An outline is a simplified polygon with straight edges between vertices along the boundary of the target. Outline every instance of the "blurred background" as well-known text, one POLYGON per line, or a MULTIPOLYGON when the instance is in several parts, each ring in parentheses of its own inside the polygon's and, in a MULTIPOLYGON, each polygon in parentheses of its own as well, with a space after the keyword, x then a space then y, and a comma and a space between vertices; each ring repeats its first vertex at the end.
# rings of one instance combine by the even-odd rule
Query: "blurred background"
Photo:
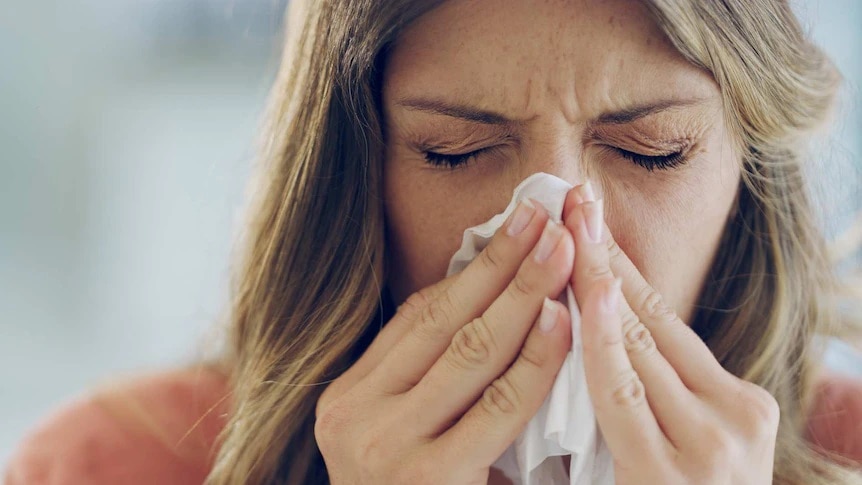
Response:
MULTIPOLYGON (((200 357, 213 343, 213 332, 225 309, 229 259, 263 103, 277 66, 285 0, 43 0, 39 2, 6 2, 0 6, 0 470, 4 467, 17 441, 58 403, 122 373, 170 367, 200 357)), ((862 65, 862 3, 857 0, 797 0, 792 2, 816 39, 832 56, 848 80, 832 131, 820 142, 813 170, 826 231, 835 236, 849 225, 861 203, 859 174, 862 163, 862 112, 859 108, 862 65)), ((862 369, 849 348, 834 346, 828 357, 830 364, 862 376, 862 369)))

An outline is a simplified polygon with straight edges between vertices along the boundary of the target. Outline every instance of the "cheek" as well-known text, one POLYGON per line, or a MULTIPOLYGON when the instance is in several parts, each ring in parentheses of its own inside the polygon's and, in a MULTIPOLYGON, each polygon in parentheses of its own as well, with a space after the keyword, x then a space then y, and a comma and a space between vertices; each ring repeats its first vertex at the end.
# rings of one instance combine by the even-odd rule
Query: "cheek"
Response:
POLYGON ((398 302, 402 301, 410 294, 444 277, 448 259, 447 255, 453 243, 451 223, 441 214, 427 206, 420 206, 416 198, 408 200, 404 199, 405 204, 395 204, 387 210, 387 280, 394 299, 398 302))
POLYGON ((394 300, 399 303, 412 293, 443 279, 451 257, 460 246, 464 229, 482 223, 504 208, 508 201, 505 197, 506 191, 490 187, 483 187, 467 190, 454 182, 453 174, 432 173, 427 170, 393 163, 388 167, 384 176, 386 225, 386 251, 387 283, 394 300))
POLYGON ((738 185, 738 175, 717 169, 721 163, 711 163, 715 173, 726 172, 717 176, 704 175, 710 170, 692 171, 676 183, 663 187, 658 181, 624 187, 610 183, 606 195, 609 227, 620 246, 647 280, 662 296, 667 304, 677 312, 684 321, 690 321, 696 301, 717 249, 738 185))

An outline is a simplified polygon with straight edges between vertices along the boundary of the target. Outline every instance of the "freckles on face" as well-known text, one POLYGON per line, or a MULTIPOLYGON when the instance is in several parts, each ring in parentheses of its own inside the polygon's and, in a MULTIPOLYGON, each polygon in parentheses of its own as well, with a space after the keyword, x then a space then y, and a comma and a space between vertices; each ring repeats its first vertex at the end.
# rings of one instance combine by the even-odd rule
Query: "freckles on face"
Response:
POLYGON ((419 18, 397 38, 383 73, 382 109, 386 128, 386 161, 383 169, 387 236, 387 284, 396 302, 444 277, 450 256, 459 248, 464 229, 485 221, 504 209, 516 184, 534 172, 545 171, 577 185, 589 177, 605 197, 607 223, 619 243, 646 277, 683 316, 687 315, 707 271, 736 192, 739 178, 738 160, 724 122, 720 92, 710 76, 684 60, 666 40, 640 3, 626 0, 529 2, 517 0, 452 0, 419 18))

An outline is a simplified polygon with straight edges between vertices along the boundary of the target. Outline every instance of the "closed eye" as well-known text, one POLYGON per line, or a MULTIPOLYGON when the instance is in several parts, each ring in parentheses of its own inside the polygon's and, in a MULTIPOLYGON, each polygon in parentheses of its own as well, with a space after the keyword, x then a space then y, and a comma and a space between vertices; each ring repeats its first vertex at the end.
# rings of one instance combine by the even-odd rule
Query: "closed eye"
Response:
POLYGON ((463 165, 467 165, 470 161, 478 155, 494 147, 486 147, 469 152, 460 154, 445 154, 429 151, 425 151, 424 154, 426 161, 432 166, 448 168, 453 170, 463 165))
POLYGON ((664 155, 645 155, 615 147, 609 147, 624 158, 639 166, 640 166, 651 172, 655 170, 667 170, 676 168, 686 163, 687 159, 683 150, 664 155))
MULTIPOLYGON (((664 155, 646 155, 615 147, 608 147, 612 150, 631 162, 651 172, 655 170, 669 170, 680 166, 686 163, 687 159, 683 151, 679 151, 664 155)), ((460 154, 445 154, 429 151, 424 151, 424 156, 428 164, 438 167, 447 168, 453 170, 460 167, 465 166, 480 154, 494 147, 487 147, 460 154)))

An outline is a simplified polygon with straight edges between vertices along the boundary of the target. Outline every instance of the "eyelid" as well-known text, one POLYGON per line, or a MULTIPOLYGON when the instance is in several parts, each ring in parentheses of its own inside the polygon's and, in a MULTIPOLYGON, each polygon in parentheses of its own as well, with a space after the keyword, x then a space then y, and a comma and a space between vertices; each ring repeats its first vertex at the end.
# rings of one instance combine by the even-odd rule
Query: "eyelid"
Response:
POLYGON ((596 143, 621 147, 626 147, 631 150, 646 150, 656 153, 670 153, 683 150, 694 143, 694 138, 691 133, 680 133, 680 129, 674 125, 669 126, 665 124, 649 123, 640 121, 629 125, 618 125, 607 127, 590 127, 584 133, 584 143, 596 143))
POLYGON ((646 155, 609 145, 605 145, 606 149, 611 151, 630 162, 645 169, 649 172, 657 170, 669 170, 681 167, 687 164, 690 158, 690 149, 681 150, 661 155, 646 155))
POLYGON ((454 152, 467 152, 494 145, 509 143, 517 139, 517 133, 511 129, 504 129, 498 126, 484 127, 472 127, 467 130, 457 128, 451 123, 443 128, 425 127, 412 133, 407 133, 404 138, 414 148, 420 151, 437 151, 446 150, 454 152))
POLYGON ((603 147, 608 147, 633 153, 642 156, 650 156, 654 157, 672 155, 680 152, 685 153, 694 145, 694 141, 690 137, 686 137, 670 139, 661 139, 644 136, 637 137, 633 136, 624 137, 616 136, 614 137, 605 137, 591 141, 591 144, 595 144, 603 147))
POLYGON ((481 148, 467 152, 456 154, 446 154, 430 151, 423 152, 426 163, 432 166, 436 169, 446 169, 451 171, 466 167, 480 155, 491 152, 497 148, 496 146, 489 146, 491 147, 481 148))
POLYGON ((621 152, 624 152, 644 157, 661 157, 670 156, 683 153, 687 150, 683 147, 678 149, 666 150, 643 150, 617 146, 613 145, 608 145, 608 147, 621 152))

